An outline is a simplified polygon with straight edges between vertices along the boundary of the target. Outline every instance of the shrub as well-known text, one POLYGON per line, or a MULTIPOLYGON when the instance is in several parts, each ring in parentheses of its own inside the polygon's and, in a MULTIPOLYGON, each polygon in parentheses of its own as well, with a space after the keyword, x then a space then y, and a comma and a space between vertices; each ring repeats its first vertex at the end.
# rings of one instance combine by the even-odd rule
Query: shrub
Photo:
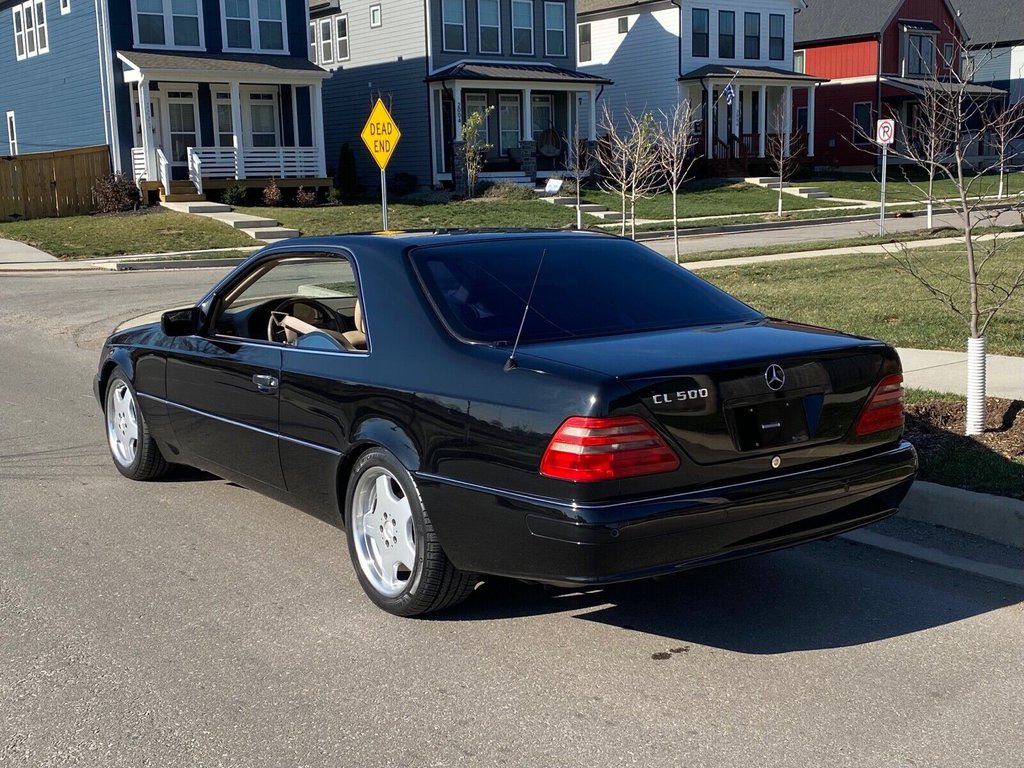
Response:
POLYGON ((245 205, 248 201, 249 195, 249 189, 243 185, 236 183, 225 188, 221 195, 221 201, 225 204, 233 207, 245 205))
POLYGON ((414 192, 417 188, 418 184, 418 180, 415 175, 404 172, 400 172, 395 174, 392 184, 393 193, 399 196, 405 196, 414 192))
POLYGON ((452 193, 448 190, 427 190, 414 192, 406 196, 405 203, 422 204, 445 204, 451 202, 453 198, 452 193))
POLYGON ((275 179, 272 178, 269 185, 263 189, 262 200, 264 205, 270 207, 276 207, 281 205, 283 198, 282 190, 278 186, 275 179))
POLYGON ((359 187, 356 167, 355 154, 348 143, 343 143, 340 149, 336 182, 336 187, 344 198, 352 198, 357 196, 359 192, 359 187))
POLYGON ((92 198, 97 211, 103 213, 120 212, 134 210, 140 203, 140 191, 134 180, 128 175, 124 173, 114 173, 97 180, 92 187, 92 198))
POLYGON ((303 207, 311 207, 317 205, 317 191, 314 189, 310 190, 306 190, 301 185, 295 193, 295 201, 298 206, 303 207))
POLYGON ((328 191, 327 195, 327 199, 329 203, 334 204, 339 204, 343 201, 343 196, 341 190, 336 187, 331 187, 328 191))
POLYGON ((531 188, 508 182, 499 181, 486 187, 483 191, 481 196, 488 199, 513 200, 533 200, 537 196, 531 188))

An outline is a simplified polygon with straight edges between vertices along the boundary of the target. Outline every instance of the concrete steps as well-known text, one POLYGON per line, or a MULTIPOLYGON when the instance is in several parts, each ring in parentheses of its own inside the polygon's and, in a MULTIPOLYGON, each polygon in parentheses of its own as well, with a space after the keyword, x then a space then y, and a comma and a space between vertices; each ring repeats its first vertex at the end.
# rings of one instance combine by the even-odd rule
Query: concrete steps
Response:
POLYGON ((531 177, 521 172, 510 171, 506 172, 480 172, 478 179, 480 183, 506 183, 533 188, 534 183, 531 177))
POLYGON ((170 201, 162 204, 168 209, 205 217, 219 222, 246 234, 255 240, 270 243, 300 236, 300 232, 294 229, 280 226, 278 220, 237 213, 228 205, 206 202, 178 202, 170 201))
POLYGON ((743 180, 747 183, 776 191, 781 188, 783 192, 796 196, 811 199, 826 199, 831 198, 831 194, 815 186, 797 186, 785 181, 780 184, 778 177, 748 177, 743 180))

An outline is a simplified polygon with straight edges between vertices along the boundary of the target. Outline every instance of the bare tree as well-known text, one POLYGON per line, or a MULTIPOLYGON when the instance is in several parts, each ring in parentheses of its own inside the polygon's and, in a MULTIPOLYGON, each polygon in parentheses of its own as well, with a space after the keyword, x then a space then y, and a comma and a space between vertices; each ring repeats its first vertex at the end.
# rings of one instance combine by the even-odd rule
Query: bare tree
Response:
POLYGON ((646 112, 638 117, 627 110, 626 119, 629 130, 628 152, 630 164, 628 194, 630 205, 630 219, 631 237, 635 239, 636 233, 636 201, 655 195, 664 185, 659 160, 659 126, 652 113, 646 112))
POLYGON ((778 196, 777 207, 777 216, 781 218, 783 213, 783 189, 787 181, 800 168, 800 156, 803 140, 801 134, 797 132, 791 132, 787 144, 784 126, 787 124, 785 103, 778 104, 772 113, 772 123, 775 127, 775 132, 768 134, 765 141, 766 155, 772 175, 777 179, 778 196))
POLYGON ((484 139, 486 122, 494 107, 488 107, 483 111, 475 111, 471 113, 462 127, 464 147, 463 147, 467 179, 468 195, 472 198, 475 194, 479 174, 484 164, 485 154, 493 147, 484 139))
POLYGON ((670 113, 662 111, 657 154, 661 170, 668 185, 672 201, 673 237, 675 262, 679 263, 678 195, 681 188, 690 177, 696 158, 695 149, 697 144, 696 125, 700 118, 698 110, 694 109, 690 101, 686 99, 679 102, 670 113))
POLYGON ((623 237, 626 232, 626 206, 630 185, 631 160, 628 134, 619 128, 606 102, 603 106, 601 124, 604 134, 601 146, 602 177, 601 186, 609 192, 618 196, 620 200, 620 233, 623 237))
POLYGON ((963 258, 954 271, 943 270, 923 256, 903 246, 894 255, 899 264, 922 285, 929 294, 963 322, 968 333, 967 434, 978 434, 985 429, 985 334, 992 320, 1024 285, 1024 270, 1011 269, 1004 261, 1006 239, 997 233, 979 237, 978 229, 994 225, 999 217, 1014 208, 1009 201, 995 201, 984 196, 986 178, 1006 166, 1014 139, 1024 133, 1024 109, 998 109, 1004 93, 968 82, 955 65, 941 78, 935 73, 921 84, 929 94, 920 104, 921 115, 909 135, 889 148, 895 156, 920 166, 932 178, 948 179, 955 189, 954 207, 963 234, 963 258), (984 153, 984 136, 996 136, 997 151, 994 155, 984 153))
POLYGON ((1015 165, 1024 154, 1024 150, 1021 146, 1024 140, 1024 103, 1018 102, 1007 106, 997 114, 990 122, 992 142, 998 156, 999 170, 999 180, 997 197, 1001 200, 1006 196, 1006 169, 1008 165, 1015 165))
POLYGON ((589 178, 590 168, 590 158, 589 153, 580 137, 579 124, 579 115, 582 99, 577 102, 577 109, 572 140, 567 148, 565 165, 567 178, 571 180, 575 186, 576 208, 576 229, 582 229, 581 190, 585 179, 589 178))

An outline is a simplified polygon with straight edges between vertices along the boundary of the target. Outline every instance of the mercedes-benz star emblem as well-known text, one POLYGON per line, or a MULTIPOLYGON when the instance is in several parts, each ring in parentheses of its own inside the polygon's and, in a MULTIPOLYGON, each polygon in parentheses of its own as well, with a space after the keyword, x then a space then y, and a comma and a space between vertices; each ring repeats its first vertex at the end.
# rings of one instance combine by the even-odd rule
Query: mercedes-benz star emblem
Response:
POLYGON ((778 391, 785 385, 785 374, 783 369, 778 364, 771 364, 766 370, 764 376, 767 386, 773 391, 778 391))

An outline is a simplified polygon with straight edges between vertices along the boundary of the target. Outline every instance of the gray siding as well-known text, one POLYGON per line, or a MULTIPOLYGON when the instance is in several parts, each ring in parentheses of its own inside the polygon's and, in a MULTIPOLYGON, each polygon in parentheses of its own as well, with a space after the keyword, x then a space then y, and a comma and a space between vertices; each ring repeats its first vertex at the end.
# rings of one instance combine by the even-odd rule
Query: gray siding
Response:
MULTIPOLYGON (((71 3, 71 13, 61 16, 57 0, 45 0, 50 52, 20 61, 16 60, 11 3, 0 3, 0 120, 9 111, 15 111, 20 154, 106 144, 100 83, 100 71, 94 3, 81 0, 71 3)), ((6 124, 0 126, 0 154, 7 154, 7 131, 6 124)))
POLYGON ((413 174, 421 186, 430 185, 429 107, 427 86, 424 81, 427 74, 426 39, 423 3, 418 0, 394 0, 383 4, 382 27, 370 28, 369 8, 380 0, 358 0, 342 7, 348 15, 350 58, 347 62, 326 66, 334 75, 325 82, 323 95, 327 166, 330 173, 336 169, 341 145, 348 142, 354 153, 360 182, 370 190, 379 185, 379 170, 360 139, 360 133, 378 96, 387 105, 402 135, 386 171, 390 180, 398 173, 413 174))
POLYGON ((566 1, 566 56, 545 56, 544 23, 544 0, 533 0, 534 12, 534 56, 512 55, 511 0, 500 0, 501 54, 483 54, 479 52, 477 0, 466 0, 467 52, 447 52, 443 50, 442 21, 442 0, 428 0, 430 5, 433 51, 432 59, 434 70, 439 69, 462 60, 501 61, 512 63, 525 63, 548 62, 557 66, 571 69, 575 68, 576 56, 575 25, 575 3, 571 0, 566 1))

